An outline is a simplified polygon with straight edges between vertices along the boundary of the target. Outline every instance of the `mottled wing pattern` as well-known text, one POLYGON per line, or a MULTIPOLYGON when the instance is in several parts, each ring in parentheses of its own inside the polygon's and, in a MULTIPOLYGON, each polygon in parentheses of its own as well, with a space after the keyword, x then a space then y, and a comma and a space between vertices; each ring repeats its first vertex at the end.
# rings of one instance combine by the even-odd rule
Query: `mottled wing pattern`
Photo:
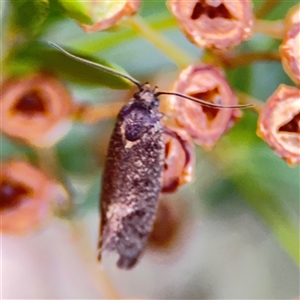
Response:
POLYGON ((161 178, 164 156, 164 144, 162 140, 162 127, 159 116, 144 109, 138 108, 132 104, 124 107, 119 114, 118 119, 109 146, 103 180, 101 200, 101 217, 99 247, 99 259, 103 250, 115 251, 119 253, 118 267, 128 269, 134 266, 145 247, 155 219, 157 208, 158 197, 161 190, 161 178))

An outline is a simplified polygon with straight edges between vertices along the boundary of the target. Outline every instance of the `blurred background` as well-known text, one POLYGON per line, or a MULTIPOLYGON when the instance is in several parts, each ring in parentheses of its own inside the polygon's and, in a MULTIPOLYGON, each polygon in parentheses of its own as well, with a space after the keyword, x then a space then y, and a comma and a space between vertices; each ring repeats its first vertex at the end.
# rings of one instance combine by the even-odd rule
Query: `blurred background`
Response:
MULTIPOLYGON (((57 168, 72 188, 77 223, 72 225, 64 217, 54 217, 37 231, 23 236, 1 234, 1 299, 107 299, 106 289, 114 289, 121 299, 294 299, 299 296, 299 167, 291 167, 274 153, 268 145, 256 135, 258 114, 251 110, 244 110, 242 119, 227 133, 219 141, 211 151, 206 151, 195 145, 196 157, 195 175, 193 182, 183 186, 175 193, 164 196, 165 205, 171 208, 171 232, 175 232, 169 244, 151 242, 138 265, 130 271, 120 271, 115 267, 116 255, 106 254, 100 267, 96 260, 99 216, 98 207, 101 179, 106 148, 114 123, 114 118, 103 119, 95 124, 73 123, 71 131, 55 146, 57 168)), ((86 34, 74 20, 56 10, 53 4, 45 22, 39 22, 40 15, 35 16, 33 9, 29 15, 13 1, 1 1, 1 8, 3 80, 11 74, 24 74, 33 70, 37 64, 34 57, 57 74, 63 74, 62 79, 77 103, 104 104, 128 101, 134 90, 124 90, 126 84, 121 80, 114 82, 116 89, 107 87, 83 66, 77 64, 72 76, 65 70, 70 62, 54 55, 55 50, 40 42, 50 41, 92 58, 100 59, 120 67, 141 82, 146 81, 159 85, 161 90, 169 89, 179 70, 172 60, 149 41, 124 24, 107 31, 86 34), (16 39, 16 31, 11 31, 12 25, 23 28, 16 39)), ((280 61, 261 61, 226 70, 226 76, 232 87, 263 101, 267 100, 280 84, 294 85, 284 71, 280 61)), ((204 52, 188 41, 180 29, 163 1, 142 1, 138 14, 159 32, 192 56, 201 57, 204 52)), ((37 166, 41 153, 34 148, 18 142, 6 135, 1 137, 1 160, 20 157, 37 166)), ((243 51, 261 50, 273 52, 281 42, 262 34, 255 34, 250 40, 239 46, 243 51)), ((283 19, 287 12, 297 1, 281 1, 265 18, 272 20, 283 19)), ((255 11, 264 1, 253 1, 255 11)))

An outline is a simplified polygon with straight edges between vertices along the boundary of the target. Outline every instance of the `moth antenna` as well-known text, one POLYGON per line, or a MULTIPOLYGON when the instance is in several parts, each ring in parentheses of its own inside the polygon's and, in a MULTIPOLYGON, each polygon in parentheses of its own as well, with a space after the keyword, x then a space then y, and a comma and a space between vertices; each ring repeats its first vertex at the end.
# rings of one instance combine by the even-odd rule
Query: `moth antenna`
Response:
POLYGON ((109 67, 90 61, 74 55, 62 48, 56 44, 52 42, 49 42, 50 45, 66 55, 67 56, 87 65, 114 75, 120 77, 122 77, 128 80, 134 84, 140 89, 141 89, 141 84, 135 79, 129 75, 125 74, 124 74, 109 67))
POLYGON ((163 95, 172 95, 187 99, 201 104, 205 106, 213 108, 217 108, 221 109, 223 108, 227 109, 238 108, 248 108, 253 107, 253 104, 243 104, 239 105, 225 106, 208 102, 204 100, 199 99, 194 97, 188 96, 180 93, 174 92, 167 92, 161 91, 163 92, 158 92, 154 95, 156 96, 163 95))

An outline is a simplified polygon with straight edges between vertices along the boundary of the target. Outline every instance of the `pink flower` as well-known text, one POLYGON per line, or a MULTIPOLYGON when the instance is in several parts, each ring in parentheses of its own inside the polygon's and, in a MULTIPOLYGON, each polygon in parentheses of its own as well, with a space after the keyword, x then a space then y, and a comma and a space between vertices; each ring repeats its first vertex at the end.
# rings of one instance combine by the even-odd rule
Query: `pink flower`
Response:
POLYGON ((168 3, 169 8, 177 20, 180 26, 191 41, 200 47, 223 49, 231 46, 235 46, 251 37, 252 33, 253 22, 252 3, 248 0, 237 0, 233 1, 217 0, 191 0, 187 1, 183 0, 169 0, 168 3))
POLYGON ((162 185, 162 193, 168 193, 173 192, 177 190, 179 186, 192 181, 195 164, 194 146, 191 139, 187 133, 183 130, 177 127, 173 126, 167 126, 169 134, 164 134, 165 150, 165 160, 163 176, 162 185))
MULTIPOLYGON (((241 116, 241 112, 237 109, 220 109, 210 108, 197 103, 174 96, 172 96, 168 99, 173 107, 176 121, 179 126, 185 129, 196 143, 208 149, 214 146, 218 140, 228 129, 232 127, 236 120, 241 116)), ((214 67, 209 65, 191 65, 182 71, 174 85, 174 91, 198 98, 210 102, 227 106, 237 104, 237 100, 231 88, 221 71, 214 67)))
POLYGON ((61 200, 66 197, 66 193, 61 185, 45 176, 40 170, 23 161, 12 160, 2 163, 1 162, 0 177, 0 205, 1 227, 1 232, 9 234, 25 234, 37 229, 51 217, 51 204, 61 200))
POLYGON ((134 13, 138 10, 139 6, 139 0, 131 0, 109 1, 99 1, 88 1, 82 4, 87 5, 88 15, 90 16, 94 23, 93 25, 87 25, 83 24, 79 25, 87 32, 90 33, 98 31, 104 30, 114 25, 121 19, 126 16, 128 16, 134 13))
POLYGON ((71 129, 71 114, 73 110, 73 105, 71 97, 68 91, 58 79, 46 74, 36 74, 25 78, 15 79, 10 79, 3 82, 1 86, 1 98, 0 113, 1 117, 0 128, 2 132, 13 138, 19 139, 29 144, 39 147, 48 147, 54 144, 66 134, 71 129))
POLYGON ((280 48, 281 55, 282 59, 282 63, 285 71, 289 76, 296 84, 300 84, 300 22, 296 22, 298 23, 293 24, 290 29, 286 32, 285 37, 280 48))
POLYGON ((277 155, 285 159, 288 163, 292 165, 300 163, 300 92, 299 88, 287 86, 282 84, 278 88, 268 100, 259 117, 257 134, 269 144, 273 148, 277 155))

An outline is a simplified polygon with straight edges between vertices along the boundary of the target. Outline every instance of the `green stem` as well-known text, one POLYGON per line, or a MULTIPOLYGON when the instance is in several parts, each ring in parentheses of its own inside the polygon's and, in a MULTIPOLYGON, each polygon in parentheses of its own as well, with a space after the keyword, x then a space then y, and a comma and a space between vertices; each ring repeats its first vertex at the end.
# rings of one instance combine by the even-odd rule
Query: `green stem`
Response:
POLYGON ((193 57, 193 56, 177 46, 177 45, 170 41, 164 36, 163 36, 157 31, 150 27, 148 23, 143 20, 140 16, 135 16, 128 19, 127 22, 133 29, 135 31, 148 40, 164 53, 167 57, 171 59, 176 63, 179 68, 183 68, 190 64, 197 59, 193 57))
MULTIPOLYGON (((90 35, 84 35, 80 38, 76 38, 73 42, 67 44, 72 48, 76 48, 83 49, 87 53, 93 53, 103 51, 126 42, 130 40, 138 38, 140 36, 132 30, 123 27, 123 28, 116 31, 101 32, 90 35), (96 37, 99 36, 99 38, 96 37)), ((149 18, 149 25, 156 30, 160 31, 168 29, 174 28, 176 23, 174 19, 164 13, 153 18, 149 18)))
POLYGON ((256 18, 263 18, 267 15, 279 4, 280 4, 281 0, 265 0, 259 7, 256 11, 255 14, 256 18))
POLYGON ((237 94, 239 101, 239 103, 244 104, 252 104, 254 105, 252 108, 255 112, 260 113, 262 110, 265 104, 264 102, 253 97, 247 94, 240 91, 235 91, 236 95, 237 94))

